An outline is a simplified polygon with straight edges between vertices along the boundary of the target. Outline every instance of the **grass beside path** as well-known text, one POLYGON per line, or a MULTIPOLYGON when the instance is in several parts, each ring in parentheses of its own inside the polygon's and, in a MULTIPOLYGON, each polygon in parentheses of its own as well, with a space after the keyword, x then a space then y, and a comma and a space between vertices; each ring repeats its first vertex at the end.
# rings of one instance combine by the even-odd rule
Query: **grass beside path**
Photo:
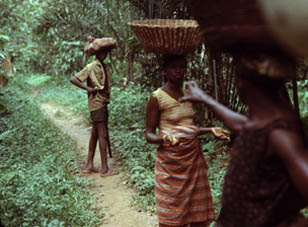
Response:
POLYGON ((20 83, 21 77, 17 76, 10 80, 9 88, 0 90, 0 174, 0 220, 5 227, 16 226, 83 226, 94 227, 99 225, 101 221, 102 215, 99 210, 95 210, 95 204, 91 197, 88 182, 84 179, 74 176, 74 173, 77 169, 73 149, 77 149, 75 142, 69 137, 61 132, 46 116, 42 114, 37 103, 24 94, 30 92, 36 87, 25 83, 20 83))

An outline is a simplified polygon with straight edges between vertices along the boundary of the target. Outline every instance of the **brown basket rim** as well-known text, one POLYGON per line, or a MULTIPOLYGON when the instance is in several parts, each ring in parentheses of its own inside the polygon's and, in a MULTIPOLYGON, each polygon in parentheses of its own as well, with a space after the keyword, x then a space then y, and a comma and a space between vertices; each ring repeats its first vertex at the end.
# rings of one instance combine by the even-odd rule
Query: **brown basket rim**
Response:
POLYGON ((147 19, 145 20, 139 20, 133 21, 128 23, 129 26, 136 27, 159 27, 166 28, 164 27, 173 28, 181 28, 181 27, 185 28, 189 27, 192 28, 196 28, 200 27, 197 20, 189 19, 147 19))

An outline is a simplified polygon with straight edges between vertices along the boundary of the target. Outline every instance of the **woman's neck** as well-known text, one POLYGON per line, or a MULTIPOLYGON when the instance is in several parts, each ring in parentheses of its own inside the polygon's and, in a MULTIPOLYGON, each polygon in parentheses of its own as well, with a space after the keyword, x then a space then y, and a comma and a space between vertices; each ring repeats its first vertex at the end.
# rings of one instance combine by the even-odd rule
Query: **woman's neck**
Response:
POLYGON ((276 96, 269 96, 264 94, 264 93, 259 92, 255 92, 249 97, 248 98, 249 118, 252 120, 267 120, 265 119, 271 120, 276 118, 280 116, 282 112, 278 110, 285 109, 287 112, 287 107, 283 98, 276 96))
POLYGON ((171 83, 167 81, 163 87, 164 87, 168 90, 174 92, 181 92, 181 94, 183 90, 183 86, 182 83, 177 84, 173 83, 171 83))
POLYGON ((161 88, 166 92, 172 97, 177 100, 183 96, 184 95, 183 91, 182 86, 176 85, 175 84, 166 82, 164 86, 161 88))

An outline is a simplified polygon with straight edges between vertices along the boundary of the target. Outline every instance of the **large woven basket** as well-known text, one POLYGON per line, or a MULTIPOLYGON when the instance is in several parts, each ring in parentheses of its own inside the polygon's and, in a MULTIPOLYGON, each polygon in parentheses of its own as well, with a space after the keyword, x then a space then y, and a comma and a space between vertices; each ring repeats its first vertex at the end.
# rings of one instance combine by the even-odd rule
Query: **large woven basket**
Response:
POLYGON ((132 29, 135 34, 146 52, 151 52, 165 54, 186 54, 195 50, 200 45, 201 37, 200 29, 197 21, 193 20, 171 19, 150 19, 148 20, 138 21, 134 21, 128 24, 132 29))
POLYGON ((213 49, 232 51, 244 48, 259 49, 275 48, 276 43, 272 37, 269 27, 265 23, 257 0, 215 0, 217 1, 209 0, 187 0, 187 5, 194 17, 198 22, 206 44, 209 47, 213 49))

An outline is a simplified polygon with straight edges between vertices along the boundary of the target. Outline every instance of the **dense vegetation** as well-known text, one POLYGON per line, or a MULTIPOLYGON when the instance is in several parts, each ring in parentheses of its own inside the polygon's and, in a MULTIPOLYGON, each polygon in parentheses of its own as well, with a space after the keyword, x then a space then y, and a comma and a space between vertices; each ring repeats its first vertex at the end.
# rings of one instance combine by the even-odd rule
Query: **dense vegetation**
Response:
MULTIPOLYGON (((117 1, 111 0, 89 1, 50 0, 46 1, 34 0, 1 0, 0 5, 0 62, 9 54, 13 56, 16 71, 10 79, 9 86, 0 90, 0 184, 0 220, 7 226, 96 226, 102 221, 102 211, 96 210, 86 180, 74 176, 76 169, 76 145, 71 139, 61 133, 46 116, 41 113, 39 106, 42 102, 53 102, 83 116, 89 124, 86 93, 67 82, 71 76, 92 59, 84 56, 82 50, 88 34, 97 33, 116 38, 120 46, 105 60, 112 71, 113 78, 112 99, 109 109, 110 113, 110 121, 109 125, 111 141, 127 172, 127 183, 138 191, 135 201, 136 205, 146 210, 154 211, 153 181, 155 156, 155 146, 147 144, 144 138, 144 122, 146 101, 151 91, 162 84, 163 74, 159 66, 162 56, 144 53, 126 22, 148 18, 192 18, 186 8, 183 0, 125 0, 117 1), (40 88, 36 98, 30 95, 34 90, 40 88), (128 79, 128 85, 123 85, 124 77, 128 79)), ((235 78, 232 72, 232 58, 226 54, 211 55, 204 44, 195 53, 188 56, 189 66, 187 77, 198 81, 208 93, 217 94, 216 98, 237 111, 245 110, 237 98, 233 83, 235 78), (213 58, 217 64, 213 67, 213 58)), ((201 138, 204 150, 210 165, 209 174, 212 192, 217 211, 220 206, 221 187, 228 159, 228 147, 226 143, 215 139, 208 134, 201 138)), ((306 75, 307 71, 306 62, 302 61, 299 65, 299 75, 302 80, 289 85, 290 91, 297 84, 301 115, 305 122, 308 117, 308 99, 306 75)), ((204 125, 221 125, 210 112, 205 116, 206 109, 196 105, 198 123, 204 125)))
POLYGON ((76 155, 73 151, 77 149, 75 142, 57 128, 54 125, 39 109, 38 103, 34 102, 32 98, 24 94, 30 89, 28 83, 26 88, 24 83, 21 84, 22 78, 16 76, 16 79, 11 80, 9 88, 2 91, 0 98, 0 133, 0 155, 1 163, 0 168, 1 172, 0 181, 1 185, 0 202, 0 220, 6 226, 68 226, 97 226, 102 220, 102 211, 96 209, 94 201, 91 197, 89 190, 89 183, 85 180, 73 175, 77 170, 76 159, 76 155))

